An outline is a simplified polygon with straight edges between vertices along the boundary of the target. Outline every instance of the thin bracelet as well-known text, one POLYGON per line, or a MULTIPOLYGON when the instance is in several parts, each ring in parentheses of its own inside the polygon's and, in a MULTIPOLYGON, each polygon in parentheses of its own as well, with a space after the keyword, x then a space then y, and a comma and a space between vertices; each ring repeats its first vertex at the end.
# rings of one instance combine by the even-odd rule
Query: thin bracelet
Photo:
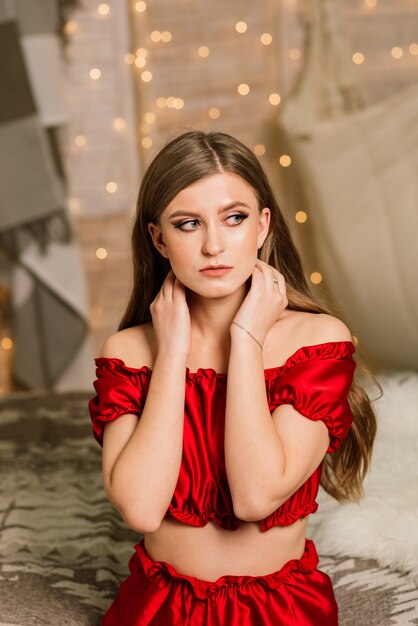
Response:
POLYGON ((263 348, 263 347, 259 341, 254 337, 255 336, 239 324, 237 322, 233 321, 232 323, 237 325, 238 326, 250 335, 257 343, 260 347, 262 350, 263 348))

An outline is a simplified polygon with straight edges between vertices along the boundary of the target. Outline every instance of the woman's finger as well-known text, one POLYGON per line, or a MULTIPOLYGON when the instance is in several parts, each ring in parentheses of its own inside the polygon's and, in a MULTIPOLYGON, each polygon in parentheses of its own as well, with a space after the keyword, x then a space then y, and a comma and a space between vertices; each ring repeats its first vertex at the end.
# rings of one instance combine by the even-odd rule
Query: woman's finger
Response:
POLYGON ((282 290, 285 286, 286 285, 284 276, 278 271, 276 270, 274 274, 276 279, 279 281, 279 284, 282 290))
POLYGON ((173 297, 175 297, 181 295, 182 299, 186 298, 185 297, 185 285, 175 276, 174 280, 173 291, 173 297))
POLYGON ((263 278, 265 287, 268 283, 268 279, 266 277, 266 271, 269 266, 265 263, 259 259, 257 259, 256 262, 255 269, 259 270, 260 274, 263 278))
POLYGON ((254 282, 258 283, 259 280, 264 280, 263 273, 263 272, 260 267, 256 266, 255 266, 252 273, 252 279, 256 281, 254 282))
POLYGON ((271 274, 272 285, 275 290, 276 288, 279 292, 283 293, 284 285, 284 279, 282 275, 277 271, 273 271, 271 274))
POLYGON ((170 268, 162 284, 161 290, 160 290, 164 298, 171 297, 172 299, 173 291, 173 284, 175 277, 173 270, 170 268))
POLYGON ((277 287, 280 291, 281 296, 283 297, 286 302, 287 300, 286 283, 284 277, 280 272, 276 271, 275 276, 278 281, 278 285, 274 285, 277 290, 277 287))
POLYGON ((270 287, 270 289, 277 290, 277 292, 282 293, 284 292, 284 278, 278 270, 272 266, 258 259, 261 262, 258 266, 263 272, 266 286, 270 287))

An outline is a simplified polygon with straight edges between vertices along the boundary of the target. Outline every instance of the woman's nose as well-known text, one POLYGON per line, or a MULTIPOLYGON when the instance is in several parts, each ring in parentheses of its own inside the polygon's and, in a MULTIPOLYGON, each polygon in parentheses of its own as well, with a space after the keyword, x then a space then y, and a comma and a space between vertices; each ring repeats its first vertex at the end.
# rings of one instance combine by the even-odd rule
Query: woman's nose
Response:
POLYGON ((212 255, 218 253, 222 250, 224 245, 223 238, 220 228, 214 227, 209 227, 206 231, 204 238, 202 247, 204 252, 212 255))

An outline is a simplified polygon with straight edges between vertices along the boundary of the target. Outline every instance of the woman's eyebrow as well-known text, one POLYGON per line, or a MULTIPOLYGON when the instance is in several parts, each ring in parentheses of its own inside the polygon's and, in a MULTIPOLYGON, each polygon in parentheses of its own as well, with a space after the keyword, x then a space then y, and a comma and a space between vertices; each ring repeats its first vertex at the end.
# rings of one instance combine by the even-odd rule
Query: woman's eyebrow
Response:
MULTIPOLYGON (((225 212, 230 209, 235 208, 239 206, 244 207, 250 210, 250 207, 245 203, 241 201, 235 201, 225 206, 218 209, 218 214, 225 212)), ((169 217, 169 219, 180 216, 186 216, 201 217, 200 214, 193 211, 185 210, 177 210, 172 213, 169 217)))

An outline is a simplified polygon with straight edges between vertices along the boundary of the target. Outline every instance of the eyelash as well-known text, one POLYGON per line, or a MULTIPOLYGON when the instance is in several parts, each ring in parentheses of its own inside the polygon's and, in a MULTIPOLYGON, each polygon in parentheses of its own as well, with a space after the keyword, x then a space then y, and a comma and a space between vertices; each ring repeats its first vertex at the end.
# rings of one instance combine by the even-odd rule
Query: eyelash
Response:
MULTIPOLYGON (((191 222, 198 222, 198 220, 196 219, 191 219, 193 220, 189 220, 176 224, 175 227, 183 231, 184 232, 190 232, 197 229, 194 228, 188 229, 185 230, 181 227, 191 222)), ((249 215, 241 214, 234 214, 229 216, 225 219, 228 219, 234 217, 238 217, 242 219, 238 222, 235 222, 236 226, 237 225, 243 222, 248 216, 249 215)))

